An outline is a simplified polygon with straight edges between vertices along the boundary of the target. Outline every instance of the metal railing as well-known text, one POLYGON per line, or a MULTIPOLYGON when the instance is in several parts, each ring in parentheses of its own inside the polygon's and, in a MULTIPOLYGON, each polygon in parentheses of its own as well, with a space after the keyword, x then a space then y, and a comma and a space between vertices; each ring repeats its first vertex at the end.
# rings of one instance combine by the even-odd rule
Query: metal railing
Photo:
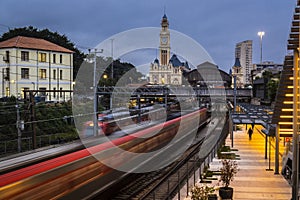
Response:
MULTIPOLYGON (((198 155, 199 150, 198 148, 185 159, 178 163, 177 167, 173 168, 173 170, 169 172, 169 176, 165 176, 165 178, 160 181, 148 194, 147 198, 154 199, 171 199, 176 196, 178 200, 180 200, 182 192, 185 192, 184 196, 188 196, 191 188, 195 185, 197 180, 200 179, 201 175, 203 172, 204 166, 206 166, 212 161, 216 154, 218 150, 224 142, 229 132, 229 118, 227 114, 225 121, 224 127, 220 136, 218 140, 215 144, 211 151, 206 154, 202 156, 201 160, 198 155), (185 191, 182 191, 182 188, 185 188, 185 191), (163 190, 164 195, 161 195, 163 190), (192 178, 192 181, 189 180, 192 178)), ((201 148, 201 145, 198 147, 201 148)))
MULTIPOLYGON (((64 139, 63 134, 64 133, 56 133, 58 134, 53 134, 37 136, 37 148, 46 147, 46 146, 55 145, 66 143, 71 141, 64 139)), ((10 154, 18 153, 18 140, 16 139, 12 140, 2 141, 0 143, 0 157, 3 157, 10 154)), ((24 137, 22 138, 21 139, 21 152, 32 150, 32 137, 24 137)))

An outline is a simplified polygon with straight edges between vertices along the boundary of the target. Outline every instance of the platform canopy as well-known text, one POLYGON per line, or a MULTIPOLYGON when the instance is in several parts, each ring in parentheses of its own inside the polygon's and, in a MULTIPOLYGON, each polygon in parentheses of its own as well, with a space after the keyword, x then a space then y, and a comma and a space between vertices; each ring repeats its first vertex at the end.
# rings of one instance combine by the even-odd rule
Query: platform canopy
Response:
POLYGON ((262 125, 265 129, 263 132, 267 135, 273 135, 274 133, 273 128, 271 124, 273 111, 270 107, 266 106, 260 106, 248 104, 239 104, 240 110, 239 112, 235 112, 231 113, 231 115, 232 121, 234 125, 241 124, 251 124, 252 126, 257 125, 262 125))

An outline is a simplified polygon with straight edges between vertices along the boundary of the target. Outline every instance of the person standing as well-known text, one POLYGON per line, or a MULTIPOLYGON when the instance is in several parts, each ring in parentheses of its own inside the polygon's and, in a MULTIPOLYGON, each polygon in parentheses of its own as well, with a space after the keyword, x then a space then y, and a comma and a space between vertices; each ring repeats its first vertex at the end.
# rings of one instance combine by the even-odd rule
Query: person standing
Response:
POLYGON ((251 127, 250 127, 248 131, 249 139, 250 141, 252 138, 253 131, 251 127))

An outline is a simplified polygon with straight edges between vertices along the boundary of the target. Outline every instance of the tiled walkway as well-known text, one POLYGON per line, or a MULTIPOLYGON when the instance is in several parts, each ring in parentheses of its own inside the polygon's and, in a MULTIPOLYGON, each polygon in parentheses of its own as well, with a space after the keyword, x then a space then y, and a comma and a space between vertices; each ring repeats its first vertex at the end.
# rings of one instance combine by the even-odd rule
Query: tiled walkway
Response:
MULTIPOLYGON (((239 170, 234 180, 231 185, 234 189, 234 200, 271 200, 275 199, 286 200, 291 200, 291 187, 284 178, 280 175, 274 175, 274 171, 266 171, 269 167, 269 159, 265 159, 265 155, 264 151, 265 145, 265 139, 263 135, 259 133, 256 127, 252 136, 252 140, 250 142, 246 131, 239 131, 235 132, 234 137, 234 148, 239 150, 235 153, 240 155, 240 160, 237 160, 238 164, 239 170)), ((212 170, 221 168, 220 160, 214 159, 210 166, 212 170)), ((271 169, 274 169, 274 148, 272 148, 271 153, 272 153, 271 160, 271 169)), ((231 140, 227 137, 226 145, 231 145, 231 140)), ((281 142, 280 152, 283 153, 283 146, 281 142)), ((279 173, 281 170, 281 155, 280 158, 280 168, 279 173)))

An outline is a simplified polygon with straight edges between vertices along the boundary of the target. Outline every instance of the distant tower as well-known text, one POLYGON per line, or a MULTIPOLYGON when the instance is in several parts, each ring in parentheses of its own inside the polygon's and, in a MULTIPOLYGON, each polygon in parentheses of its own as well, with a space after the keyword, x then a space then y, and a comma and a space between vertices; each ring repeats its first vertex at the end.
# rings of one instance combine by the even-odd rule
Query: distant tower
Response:
POLYGON ((181 62, 178 57, 174 54, 173 54, 171 58, 170 53, 171 55, 170 39, 169 22, 167 18, 166 14, 164 14, 161 21, 160 41, 159 48, 159 60, 156 58, 153 63, 150 64, 149 77, 149 83, 153 84, 172 85, 181 85, 182 83, 182 73, 187 71, 190 70, 189 66, 187 62, 181 62))
POLYGON ((239 60, 242 70, 243 77, 242 77, 241 81, 243 85, 244 86, 250 84, 251 84, 251 70, 253 69, 252 58, 252 40, 247 40, 236 44, 235 53, 235 57, 238 58, 239 58, 239 60))
MULTIPOLYGON (((235 61, 234 66, 232 68, 232 77, 236 76, 236 82, 237 88, 242 88, 244 85, 242 81, 243 81, 243 72, 240 62, 239 58, 236 58, 235 61)), ((232 87, 234 87, 234 78, 232 78, 232 87)))
POLYGON ((161 65, 167 65, 170 58, 170 33, 168 29, 169 27, 169 23, 166 14, 164 14, 164 15, 161 22, 161 26, 162 28, 160 32, 160 57, 161 65))

